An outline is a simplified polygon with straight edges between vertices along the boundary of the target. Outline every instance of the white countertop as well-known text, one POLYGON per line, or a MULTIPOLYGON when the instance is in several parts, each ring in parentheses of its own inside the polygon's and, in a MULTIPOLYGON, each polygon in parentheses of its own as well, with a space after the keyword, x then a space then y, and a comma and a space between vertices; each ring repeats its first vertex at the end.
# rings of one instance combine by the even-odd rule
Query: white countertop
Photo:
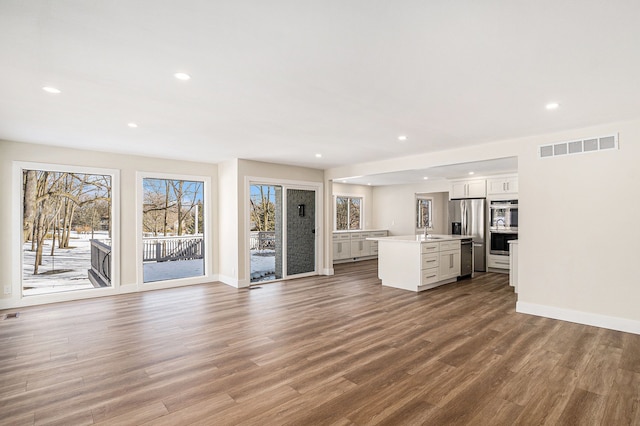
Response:
POLYGON ((384 241, 403 242, 410 243, 435 242, 455 240, 471 239, 471 236, 457 235, 431 234, 426 238, 421 234, 419 235, 405 235, 397 236, 379 237, 375 237, 367 238, 367 240, 384 241))
POLYGON ((366 232, 370 232, 387 231, 387 229, 363 229, 359 230, 341 230, 333 231, 334 234, 345 233, 349 233, 366 232))

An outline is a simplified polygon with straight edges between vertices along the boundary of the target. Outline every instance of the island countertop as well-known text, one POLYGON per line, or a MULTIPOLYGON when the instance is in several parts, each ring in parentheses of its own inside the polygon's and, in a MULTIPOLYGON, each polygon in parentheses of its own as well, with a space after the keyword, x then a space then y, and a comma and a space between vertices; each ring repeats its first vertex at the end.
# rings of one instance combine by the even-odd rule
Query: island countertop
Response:
POLYGON ((397 236, 379 237, 375 237, 367 238, 367 240, 380 241, 400 242, 409 243, 414 243, 433 242, 471 239, 473 236, 461 235, 430 234, 426 237, 421 234, 417 235, 403 235, 397 236))

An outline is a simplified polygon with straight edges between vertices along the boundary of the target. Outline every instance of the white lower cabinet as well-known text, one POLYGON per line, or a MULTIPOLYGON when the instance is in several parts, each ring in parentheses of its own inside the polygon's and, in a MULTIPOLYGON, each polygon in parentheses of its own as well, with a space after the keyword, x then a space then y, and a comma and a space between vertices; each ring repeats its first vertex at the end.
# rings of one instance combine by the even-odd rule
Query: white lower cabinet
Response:
POLYGON ((378 255, 378 241, 368 241, 367 238, 374 237, 387 237, 388 231, 384 230, 382 231, 343 231, 333 233, 333 260, 336 261, 350 260, 369 259, 378 255))
POLYGON ((422 291, 455 281, 460 274, 460 240, 455 240, 436 242, 410 242, 389 239, 379 241, 379 276, 383 285, 398 288, 414 291, 422 291))
POLYGON ((507 255, 495 255, 489 254, 487 260, 487 267, 492 269, 503 270, 507 273, 510 268, 510 257, 507 255))
POLYGON ((333 241, 333 260, 340 260, 347 259, 351 257, 351 244, 349 241, 345 242, 337 241, 339 242, 333 241))
POLYGON ((439 259, 438 275, 439 279, 443 279, 454 278, 460 275, 460 249, 454 250, 442 251, 439 253, 440 261, 439 259))

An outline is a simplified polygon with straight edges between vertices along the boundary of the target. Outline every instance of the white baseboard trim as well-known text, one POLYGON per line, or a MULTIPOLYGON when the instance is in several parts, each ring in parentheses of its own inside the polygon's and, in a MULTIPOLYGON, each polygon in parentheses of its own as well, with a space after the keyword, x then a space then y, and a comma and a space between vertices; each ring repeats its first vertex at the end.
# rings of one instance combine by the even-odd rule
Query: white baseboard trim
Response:
POLYGON ((640 334, 640 321, 585 312, 544 305, 522 302, 516 302, 516 312, 539 316, 593 326, 636 334, 640 334))
POLYGON ((320 274, 323 275, 331 276, 334 275, 334 269, 332 268, 323 268, 322 270, 321 268, 320 274))
POLYGON ((219 281, 230 286, 238 288, 238 280, 234 277, 233 277, 220 274, 218 276, 218 281, 219 281))

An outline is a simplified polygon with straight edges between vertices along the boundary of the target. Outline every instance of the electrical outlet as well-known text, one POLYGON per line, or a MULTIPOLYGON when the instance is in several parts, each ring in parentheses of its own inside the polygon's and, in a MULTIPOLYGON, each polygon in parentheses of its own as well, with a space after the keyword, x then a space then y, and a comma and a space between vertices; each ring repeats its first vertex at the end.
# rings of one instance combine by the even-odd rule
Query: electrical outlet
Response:
POLYGON ((11 285, 5 285, 4 288, 4 294, 7 295, 11 294, 11 285))

